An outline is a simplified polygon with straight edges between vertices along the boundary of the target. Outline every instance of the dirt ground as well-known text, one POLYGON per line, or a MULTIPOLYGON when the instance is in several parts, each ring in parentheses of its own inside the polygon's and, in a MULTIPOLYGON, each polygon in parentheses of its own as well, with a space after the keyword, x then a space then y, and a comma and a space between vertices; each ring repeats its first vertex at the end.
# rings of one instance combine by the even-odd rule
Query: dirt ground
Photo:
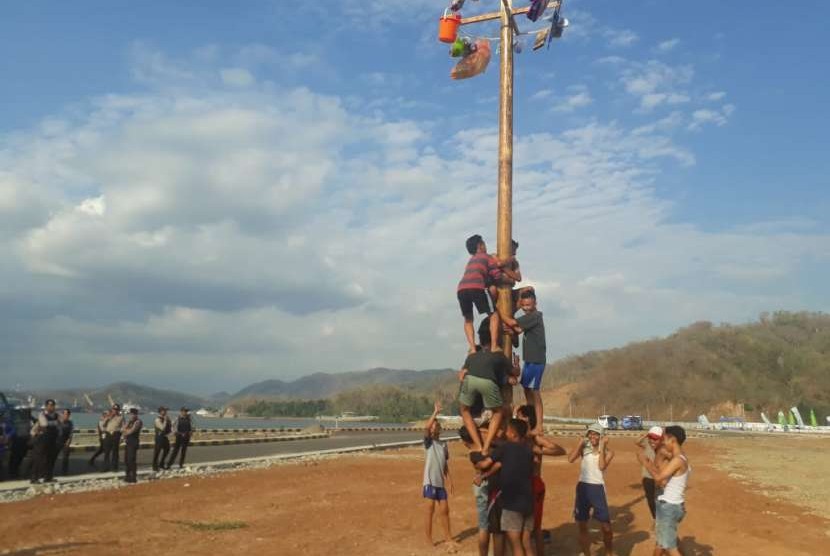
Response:
MULTIPOLYGON (((423 539, 424 502, 420 497, 423 457, 419 448, 373 454, 348 456, 205 478, 180 479, 143 484, 120 490, 65 495, 0 505, 0 554, 26 555, 81 554, 173 554, 376 555, 424 555, 445 553, 444 545, 429 547, 423 539)), ((685 555, 725 555, 786 556, 824 553, 830 532, 830 521, 814 513, 829 514, 830 480, 824 471, 803 482, 798 476, 805 464, 781 460, 771 475, 763 470, 768 461, 786 454, 799 455, 808 445, 816 456, 816 463, 826 462, 830 441, 776 438, 726 439, 689 439, 686 447, 693 469, 687 500, 688 515, 681 525, 680 534, 685 555), (799 503, 806 492, 815 493, 811 503, 799 503), (771 477, 785 484, 763 481, 771 477)), ((652 554, 651 521, 641 490, 639 470, 630 438, 614 438, 611 444, 618 453, 606 476, 614 527, 616 552, 621 555, 652 554)), ((578 555, 575 527, 571 517, 578 467, 558 458, 549 458, 543 469, 547 490, 543 526, 553 535, 545 554, 578 555)), ((476 554, 476 520, 471 488, 472 470, 460 445, 454 443, 451 452, 451 472, 457 485, 450 501, 453 532, 461 544, 460 554, 476 554)), ((594 554, 601 554, 598 530, 594 527, 594 554)), ((563 445, 570 446, 575 438, 562 438, 563 445)))

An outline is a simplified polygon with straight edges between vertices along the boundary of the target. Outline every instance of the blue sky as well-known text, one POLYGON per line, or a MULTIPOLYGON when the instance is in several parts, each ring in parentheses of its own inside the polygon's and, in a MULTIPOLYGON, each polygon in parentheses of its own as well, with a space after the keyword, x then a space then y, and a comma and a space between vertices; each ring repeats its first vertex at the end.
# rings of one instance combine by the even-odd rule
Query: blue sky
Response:
MULTIPOLYGON (((31 385, 101 384, 126 377, 181 388, 198 376, 198 391, 236 388, 254 380, 374 366, 419 368, 455 366, 464 350, 453 290, 464 261, 463 238, 479 230, 494 244, 497 56, 484 76, 456 83, 448 75, 453 63, 434 35, 444 3, 431 0, 344 0, 318 3, 256 2, 111 2, 8 4, 0 8, 0 75, 0 254, 8 263, 0 271, 0 370, 11 382, 31 385)), ((564 3, 571 26, 550 50, 516 55, 516 234, 528 282, 538 285, 553 357, 664 334, 695 320, 745 322, 766 309, 830 309, 826 281, 830 265, 828 162, 826 149, 828 40, 823 28, 830 11, 825 3, 735 3, 619 2, 579 0, 564 3)), ((468 1, 468 14, 497 8, 495 0, 468 1)), ((496 28, 484 25, 470 32, 493 36, 496 28)))

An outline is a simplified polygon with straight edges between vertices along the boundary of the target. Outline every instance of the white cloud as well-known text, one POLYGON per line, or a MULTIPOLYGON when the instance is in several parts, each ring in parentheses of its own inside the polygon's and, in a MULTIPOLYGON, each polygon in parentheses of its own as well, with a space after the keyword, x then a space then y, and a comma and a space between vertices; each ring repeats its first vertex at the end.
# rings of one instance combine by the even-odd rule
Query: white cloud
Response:
POLYGON ((727 93, 723 91, 716 91, 718 92, 713 92, 706 95, 706 99, 710 101, 717 102, 723 100, 726 96, 727 93))
MULTIPOLYGON (((299 87, 278 88, 255 81, 243 89, 219 84, 220 60, 206 72, 155 54, 142 62, 144 83, 158 83, 143 94, 110 95, 95 99, 71 117, 56 117, 26 133, 0 139, 0 307, 0 366, 12 381, 44 382, 60 368, 67 382, 96 383, 138 375, 142 381, 161 383, 174 375, 206 389, 230 388, 264 377, 286 377, 316 370, 339 371, 378 365, 418 368, 454 366, 466 350, 453 290, 465 263, 462 238, 479 231, 493 242, 497 135, 493 128, 464 128, 446 137, 432 121, 368 115, 340 98, 299 87)), ((525 276, 538 290, 551 334, 552 357, 663 333, 694 320, 741 320, 771 307, 797 307, 804 293, 775 284, 794 278, 805 261, 829 259, 828 238, 814 229, 738 229, 715 233, 677 222, 675 206, 659 193, 664 175, 695 163, 694 153, 671 138, 673 131, 699 121, 676 111, 635 128, 600 120, 516 137, 514 226, 525 276)), ((660 105, 684 93, 682 70, 646 64, 622 66, 638 100, 649 94, 666 94, 660 105)), ((576 107, 591 102, 586 88, 569 89, 567 100, 576 107)), ((727 104, 717 111, 725 119, 732 110, 727 104)), ((718 122, 704 115, 699 125, 718 122)))
POLYGON ((660 42, 657 46, 657 50, 661 52, 668 52, 673 50, 681 41, 677 38, 673 38, 668 40, 660 42))
POLYGON ((530 96, 531 100, 541 100, 546 99, 552 96, 553 92, 551 89, 540 89, 530 96))
POLYGON ((237 87, 247 87, 253 84, 255 80, 252 74, 247 70, 243 68, 228 68, 221 70, 220 74, 222 79, 225 84, 237 87))
POLYGON ((734 111, 734 106, 730 104, 722 106, 719 110, 706 108, 695 110, 692 114, 691 122, 687 126, 689 130, 695 131, 700 129, 707 124, 713 124, 719 127, 725 125, 728 121, 729 117, 734 111))
POLYGON ((632 45, 639 40, 639 36, 634 32, 628 29, 616 30, 609 29, 604 33, 610 46, 615 47, 627 47, 632 45))
POLYGON ((570 112, 589 105, 594 101, 586 87, 582 86, 574 86, 569 88, 572 94, 567 95, 563 98, 554 98, 551 102, 554 106, 554 111, 561 112, 570 112))

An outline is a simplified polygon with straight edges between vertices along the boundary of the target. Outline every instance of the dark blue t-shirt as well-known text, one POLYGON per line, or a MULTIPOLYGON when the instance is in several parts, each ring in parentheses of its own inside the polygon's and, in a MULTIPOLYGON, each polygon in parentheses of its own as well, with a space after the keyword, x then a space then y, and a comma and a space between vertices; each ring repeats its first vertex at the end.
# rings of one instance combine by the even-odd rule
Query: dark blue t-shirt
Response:
POLYGON ((526 516, 533 513, 533 495, 532 486, 533 464, 533 454, 531 449, 525 442, 507 442, 493 451, 492 458, 495 462, 500 462, 502 466, 499 472, 501 487, 501 496, 504 509, 521 513, 526 516))

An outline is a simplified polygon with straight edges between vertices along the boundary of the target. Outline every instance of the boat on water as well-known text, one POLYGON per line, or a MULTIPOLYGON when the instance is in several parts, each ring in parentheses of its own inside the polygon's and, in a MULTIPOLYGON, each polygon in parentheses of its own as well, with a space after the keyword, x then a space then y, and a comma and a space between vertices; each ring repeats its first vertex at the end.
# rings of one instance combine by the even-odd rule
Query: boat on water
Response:
POLYGON ((220 418, 223 416, 217 411, 213 411, 205 408, 201 408, 195 411, 196 416, 203 418, 220 418))
POLYGON ((378 416, 364 415, 357 415, 353 412, 345 411, 338 416, 327 416, 323 415, 317 416, 317 421, 338 421, 353 422, 376 421, 380 418, 378 416))

